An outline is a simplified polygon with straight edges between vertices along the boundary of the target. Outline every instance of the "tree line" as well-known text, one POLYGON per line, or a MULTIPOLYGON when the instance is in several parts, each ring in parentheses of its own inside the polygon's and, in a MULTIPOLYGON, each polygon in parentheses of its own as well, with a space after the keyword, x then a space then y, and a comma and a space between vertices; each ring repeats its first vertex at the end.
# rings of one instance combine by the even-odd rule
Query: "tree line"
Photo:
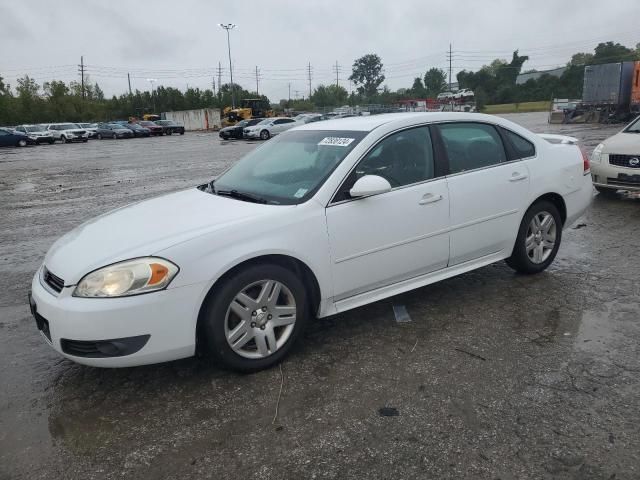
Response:
MULTIPOLYGON (((17 79, 15 89, 0 78, 0 125, 13 125, 21 123, 40 123, 60 121, 103 121, 166 111, 206 108, 222 108, 231 105, 231 84, 222 85, 216 94, 210 89, 189 88, 185 91, 170 87, 159 86, 151 91, 136 91, 106 98, 99 85, 87 79, 83 88, 79 83, 53 80, 39 84, 27 75, 17 79)), ((515 83, 529 57, 515 50, 510 60, 498 58, 476 71, 462 70, 456 75, 459 88, 472 88, 479 109, 488 104, 549 100, 553 97, 562 98, 581 98, 585 65, 635 60, 640 60, 640 43, 633 49, 615 42, 604 42, 597 45, 592 53, 579 52, 573 55, 560 76, 544 74, 521 85, 515 83)), ((377 104, 390 105, 403 100, 433 98, 448 89, 448 79, 445 71, 435 67, 425 69, 425 74, 414 79, 411 87, 392 90, 385 84, 384 64, 378 55, 371 53, 354 60, 349 80, 357 87, 351 92, 336 84, 316 86, 309 99, 282 99, 275 107, 306 111, 348 105, 377 104)), ((245 98, 255 98, 256 94, 235 83, 233 87, 237 105, 245 98)))

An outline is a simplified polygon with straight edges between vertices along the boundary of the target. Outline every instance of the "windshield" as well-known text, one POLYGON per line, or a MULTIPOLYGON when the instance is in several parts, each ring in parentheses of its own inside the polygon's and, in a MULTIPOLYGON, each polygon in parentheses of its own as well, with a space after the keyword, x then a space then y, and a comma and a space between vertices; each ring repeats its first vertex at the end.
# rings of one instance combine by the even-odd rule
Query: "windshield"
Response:
POLYGON ((39 132, 43 130, 41 127, 37 126, 24 126, 26 127, 22 127, 28 132, 39 132))
POLYGON ((624 131, 624 132, 633 133, 640 133, 640 116, 638 116, 624 131))
POLYGON ((58 130, 68 130, 77 129, 79 128, 77 124, 62 124, 57 127, 58 130))
POLYGON ((248 121, 244 120, 239 122, 234 126, 239 127, 244 127, 248 125, 249 123, 248 121))
POLYGON ((265 125, 270 123, 275 119, 265 119, 255 124, 258 125, 265 125))
POLYGON ((297 204, 306 201, 322 184, 334 169, 368 132, 344 131, 290 131, 276 137, 248 154, 218 178, 214 183, 215 191, 231 192, 235 191, 261 198, 272 204, 297 204))

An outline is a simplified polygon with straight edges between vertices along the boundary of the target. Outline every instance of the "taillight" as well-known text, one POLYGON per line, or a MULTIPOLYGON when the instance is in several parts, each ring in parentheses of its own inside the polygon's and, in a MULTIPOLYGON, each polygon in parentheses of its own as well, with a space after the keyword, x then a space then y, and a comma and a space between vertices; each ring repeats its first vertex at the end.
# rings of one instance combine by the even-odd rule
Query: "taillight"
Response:
POLYGON ((586 150, 581 146, 579 148, 581 152, 583 160, 583 174, 587 175, 586 174, 590 173, 590 164, 588 155, 586 150))

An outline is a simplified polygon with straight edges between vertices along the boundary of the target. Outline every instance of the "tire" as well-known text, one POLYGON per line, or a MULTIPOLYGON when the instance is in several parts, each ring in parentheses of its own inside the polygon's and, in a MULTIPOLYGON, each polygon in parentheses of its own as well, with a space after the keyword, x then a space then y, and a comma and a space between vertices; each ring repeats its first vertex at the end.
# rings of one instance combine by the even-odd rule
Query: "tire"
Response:
POLYGON ((260 139, 264 140, 268 140, 271 136, 269 131, 267 130, 262 130, 260 133, 260 139))
POLYGON ((67 138, 65 137, 67 136, 62 135, 61 137, 61 141, 64 145, 65 144, 69 142, 67 138))
POLYGON ((562 221, 558 210, 554 204, 546 200, 542 200, 533 204, 526 212, 520 225, 512 255, 506 261, 508 265, 519 273, 528 274, 535 274, 543 271, 552 263, 557 253, 562 237, 562 221), (537 218, 537 223, 540 227, 537 233, 534 218, 537 218), (552 220, 546 229, 544 223, 552 220), (551 216, 551 220, 547 220, 547 216, 551 216))
POLYGON ((103 138, 102 134, 100 133, 98 133, 96 137, 98 140, 102 140, 103 138))
POLYGON ((23 139, 19 139, 16 145, 19 147, 26 147, 28 143, 27 140, 23 139))
POLYGON ((596 186, 595 185, 595 189, 604 197, 614 198, 617 197, 617 191, 618 190, 609 188, 596 186))
POLYGON ((82 140, 83 143, 87 143, 88 141, 88 139, 86 138, 82 140))
POLYGON ((49 142, 48 143, 51 145, 53 145, 55 143, 55 139, 51 139, 47 141, 49 142))
POLYGON ((166 135, 168 136, 172 135, 173 131, 169 129, 169 130, 166 131, 166 135))
POLYGON ((246 267, 234 273, 212 289, 204 303, 200 327, 201 338, 207 351, 219 362, 227 368, 243 372, 253 372, 268 368, 278 363, 286 356, 301 334, 309 317, 306 291, 300 279, 291 271, 281 266, 273 264, 258 264, 246 267), (261 308, 260 294, 272 288, 266 282, 272 282, 272 286, 280 285, 280 294, 272 301, 264 300, 266 311, 261 308), (290 313, 295 315, 291 323, 291 317, 272 318, 271 314, 275 315, 275 304, 281 309, 288 307, 290 313), (234 300, 244 291, 243 305, 234 300), (246 333, 232 335, 239 328, 246 333), (235 341, 237 348, 233 348, 229 341, 235 341), (238 309, 231 310, 232 301, 238 309), (236 312, 241 310, 244 321, 236 312), (258 299, 255 305, 249 301, 258 299), (272 323, 274 322, 283 323, 279 326, 272 323), (246 331, 240 324, 246 324, 246 331), (227 339, 227 335, 232 336, 232 340, 227 339))
POLYGON ((185 133, 185 131, 183 130, 179 132, 181 134, 179 135, 184 135, 185 133))
POLYGON ((115 140, 116 138, 117 140, 117 137, 115 133, 113 133, 111 138, 115 140))

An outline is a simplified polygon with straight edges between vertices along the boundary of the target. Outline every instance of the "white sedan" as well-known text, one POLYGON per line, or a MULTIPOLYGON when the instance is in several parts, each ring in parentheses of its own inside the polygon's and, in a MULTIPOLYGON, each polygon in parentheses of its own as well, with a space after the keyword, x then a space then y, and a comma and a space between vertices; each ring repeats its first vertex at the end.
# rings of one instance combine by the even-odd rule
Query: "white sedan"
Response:
POLYGON ((609 138, 595 148, 592 157, 592 175, 595 188, 604 195, 615 195, 617 190, 626 190, 632 192, 640 192, 640 115, 619 133, 609 138))
POLYGON ((284 117, 275 117, 273 118, 268 118, 253 126, 247 127, 243 130, 243 137, 250 139, 256 139, 267 140, 273 136, 297 126, 295 119, 284 117))
POLYGON ((310 318, 330 316, 502 260, 519 272, 531 274, 545 270, 555 258, 564 230, 583 213, 593 199, 588 160, 570 137, 536 135, 507 120, 487 115, 458 113, 406 113, 369 116, 313 123, 288 131, 249 153, 215 180, 207 184, 140 202, 88 221, 55 242, 32 281, 31 307, 44 339, 61 354, 76 362, 100 367, 123 367, 172 360, 207 352, 229 368, 250 372, 271 366, 287 354, 310 318))

